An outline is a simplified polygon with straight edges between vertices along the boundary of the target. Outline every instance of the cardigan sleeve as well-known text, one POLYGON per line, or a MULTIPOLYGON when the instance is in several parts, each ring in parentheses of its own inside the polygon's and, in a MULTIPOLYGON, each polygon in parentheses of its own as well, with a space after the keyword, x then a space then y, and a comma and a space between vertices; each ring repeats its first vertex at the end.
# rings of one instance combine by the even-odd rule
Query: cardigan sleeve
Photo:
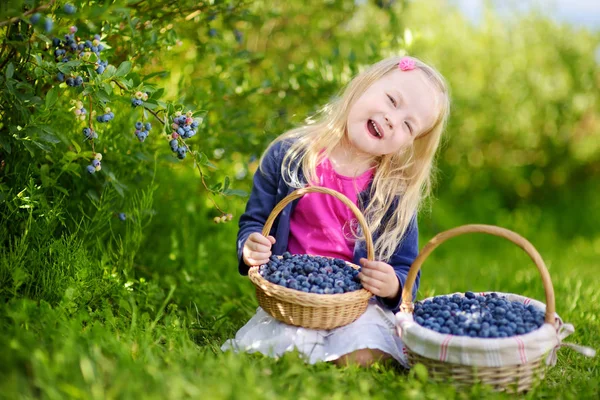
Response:
MULTIPOLYGON (((399 311, 401 299, 402 290, 406 281, 407 275, 410 267, 418 255, 418 227, 416 215, 411 221, 403 239, 390 259, 387 263, 393 267, 400 284, 399 292, 396 298, 391 300, 377 296, 377 301, 386 308, 391 310, 395 313, 399 311)), ((420 281, 421 272, 419 271, 412 289, 413 301, 415 300, 420 281)))
POLYGON ((260 168, 255 173, 253 179, 253 186, 244 212, 239 219, 239 228, 237 238, 238 271, 242 275, 248 275, 249 266, 244 263, 242 255, 243 246, 250 234, 254 232, 262 232, 263 227, 268 217, 276 204, 276 197, 281 174, 280 168, 284 149, 281 143, 275 143, 268 151, 263 158, 260 168))

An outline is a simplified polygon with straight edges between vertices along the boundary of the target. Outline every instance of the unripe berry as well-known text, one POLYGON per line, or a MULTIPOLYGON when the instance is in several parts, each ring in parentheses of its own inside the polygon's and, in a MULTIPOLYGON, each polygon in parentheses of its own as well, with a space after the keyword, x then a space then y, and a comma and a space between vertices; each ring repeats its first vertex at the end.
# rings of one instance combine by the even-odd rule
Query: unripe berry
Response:
POLYGON ((183 114, 179 111, 178 110, 175 114, 176 117, 178 117, 182 115, 183 114))
POLYGON ((101 165, 98 165, 95 167, 95 171, 100 171, 101 169, 101 165))
POLYGON ((145 101, 148 99, 148 95, 147 93, 143 93, 142 96, 142 100, 145 101))
POLYGON ((173 132, 171 136, 172 136, 173 139, 177 139, 179 136, 179 135, 177 132, 173 132))
POLYGON ((227 217, 228 216, 224 215, 220 217, 221 222, 223 223, 227 222, 227 217))
POLYGON ((135 98, 137 99, 141 99, 143 95, 144 94, 140 91, 137 91, 135 94, 135 98))
POLYGON ((193 114, 192 111, 188 111, 186 114, 186 117, 192 117, 193 114))
POLYGON ((83 103, 80 101, 76 101, 75 106, 77 106, 75 107, 79 109, 83 108, 83 103))
POLYGON ((227 214, 226 216, 228 221, 232 220, 233 216, 232 214, 227 214))
POLYGON ((220 217, 218 216, 216 217, 214 217, 213 220, 215 223, 220 223, 221 221, 220 217))
POLYGON ((102 154, 100 153, 96 153, 94 156, 96 160, 101 161, 102 159, 102 154))

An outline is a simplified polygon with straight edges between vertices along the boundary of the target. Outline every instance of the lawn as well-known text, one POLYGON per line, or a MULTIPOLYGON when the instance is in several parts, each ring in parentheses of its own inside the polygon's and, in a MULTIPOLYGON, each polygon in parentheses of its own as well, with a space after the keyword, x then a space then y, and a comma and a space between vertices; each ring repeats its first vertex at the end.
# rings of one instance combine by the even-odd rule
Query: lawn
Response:
MULTIPOLYGON (((11 276, 12 288, 4 287, 5 302, 1 306, 0 394, 7 399, 47 398, 136 399, 143 398, 268 399, 513 398, 481 386, 457 390, 453 385, 431 383, 422 367, 408 372, 386 362, 369 368, 339 367, 326 363, 307 366, 295 352, 276 360, 254 354, 221 353, 220 345, 234 334, 255 312, 257 303, 251 282, 237 273, 235 249, 236 223, 214 224, 210 219, 187 174, 162 174, 157 177, 158 188, 170 185, 172 190, 139 193, 132 201, 125 223, 110 215, 110 192, 77 234, 56 239, 47 232, 53 225, 51 213, 41 220, 32 221, 22 239, 3 251, 0 263, 3 282, 11 276), (100 233, 92 228, 100 219, 108 221, 100 233), (123 268, 126 274, 116 274, 117 268, 123 268)), ((500 238, 473 234, 448 240, 425 261, 419 297, 469 290, 495 290, 520 294, 543 300, 543 289, 534 265, 521 249, 500 238)), ((555 286, 557 312, 564 320, 575 325, 576 331, 567 341, 595 347, 598 343, 600 300, 597 261, 600 251, 600 239, 589 236, 567 238, 557 235, 550 220, 528 225, 523 213, 514 212, 503 215, 505 225, 528 238, 543 256, 555 286)), ((559 351, 558 364, 549 370, 544 382, 524 398, 597 398, 600 390, 598 362, 564 348, 559 351)), ((456 215, 450 218, 452 205, 434 201, 433 212, 421 217, 421 246, 437 232, 462 223, 486 222, 456 215)), ((243 201, 233 203, 237 216, 242 211, 243 201)))

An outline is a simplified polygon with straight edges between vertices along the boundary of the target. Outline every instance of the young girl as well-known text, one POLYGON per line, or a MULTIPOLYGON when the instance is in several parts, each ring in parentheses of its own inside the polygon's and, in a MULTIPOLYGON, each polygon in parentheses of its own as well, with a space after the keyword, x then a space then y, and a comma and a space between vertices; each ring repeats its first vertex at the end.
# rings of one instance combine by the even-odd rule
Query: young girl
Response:
MULTIPOLYGON (((449 94, 443 77, 433 68, 413 57, 392 57, 378 62, 354 78, 339 99, 325 107, 320 119, 281 135, 270 145, 262 156, 245 213, 240 217, 238 239, 239 272, 246 276, 250 267, 267 263, 271 254, 281 255, 285 252, 336 257, 362 266, 359 276, 363 287, 374 294, 365 313, 352 323, 332 330, 315 330, 288 325, 276 320, 259 307, 256 314, 221 348, 260 353, 276 357, 287 351, 298 350, 308 362, 333 361, 339 364, 355 363, 365 365, 390 356, 407 367, 402 343, 394 328, 394 313, 398 311, 402 288, 410 266, 418 254, 418 232, 416 216, 420 204, 429 192, 434 157, 449 113, 449 94), (353 214, 342 202, 326 194, 310 193, 291 203, 279 214, 267 238, 260 234, 265 222, 275 205, 294 190, 308 185, 324 186, 342 193, 357 204, 365 217, 373 237, 376 261, 366 260, 366 246, 353 214)), ((415 298, 419 280, 418 276, 412 293, 415 298)))

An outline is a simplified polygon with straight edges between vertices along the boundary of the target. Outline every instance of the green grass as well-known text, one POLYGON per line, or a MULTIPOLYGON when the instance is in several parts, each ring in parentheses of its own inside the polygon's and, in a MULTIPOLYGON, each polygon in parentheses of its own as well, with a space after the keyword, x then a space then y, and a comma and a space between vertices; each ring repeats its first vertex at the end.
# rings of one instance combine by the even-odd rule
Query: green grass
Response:
MULTIPOLYGON (((367 368, 339 367, 326 363, 306 366, 295 352, 276 360, 254 354, 223 353, 218 349, 255 313, 257 303, 251 282, 237 273, 235 250, 236 224, 217 225, 212 223, 196 186, 188 184, 190 177, 164 174, 157 183, 163 190, 141 194, 130 202, 129 214, 134 216, 123 223, 111 217, 111 195, 75 234, 58 237, 50 233, 52 222, 32 221, 28 234, 1 253, 0 274, 3 302, 0 306, 0 397, 10 399, 42 398, 47 399, 166 399, 191 398, 214 399, 379 399, 402 398, 429 399, 514 398, 480 386, 464 389, 429 381, 421 371, 404 372, 387 363, 367 368), (109 221, 100 232, 92 228, 101 220, 109 221)), ((543 300, 543 287, 533 264, 521 250, 502 239, 480 235, 471 235, 452 239, 438 248, 425 263, 419 297, 469 290, 496 290, 521 294, 543 300)), ((543 256, 553 279, 557 312, 567 322, 575 324, 576 332, 566 341, 597 347, 600 327, 600 300, 597 261, 600 254, 600 237, 561 238, 542 224, 528 226, 512 213, 505 218, 504 225, 528 237, 543 256)), ((588 359, 566 348, 559 351, 558 364, 549 370, 542 384, 523 398, 598 398, 600 377, 597 359, 588 359)), ((433 227, 433 221, 448 228, 461 223, 482 222, 458 218, 451 219, 443 212, 451 205, 435 203, 433 215, 422 219, 422 244, 443 228, 433 227)), ((239 215, 243 201, 231 203, 239 215)))

